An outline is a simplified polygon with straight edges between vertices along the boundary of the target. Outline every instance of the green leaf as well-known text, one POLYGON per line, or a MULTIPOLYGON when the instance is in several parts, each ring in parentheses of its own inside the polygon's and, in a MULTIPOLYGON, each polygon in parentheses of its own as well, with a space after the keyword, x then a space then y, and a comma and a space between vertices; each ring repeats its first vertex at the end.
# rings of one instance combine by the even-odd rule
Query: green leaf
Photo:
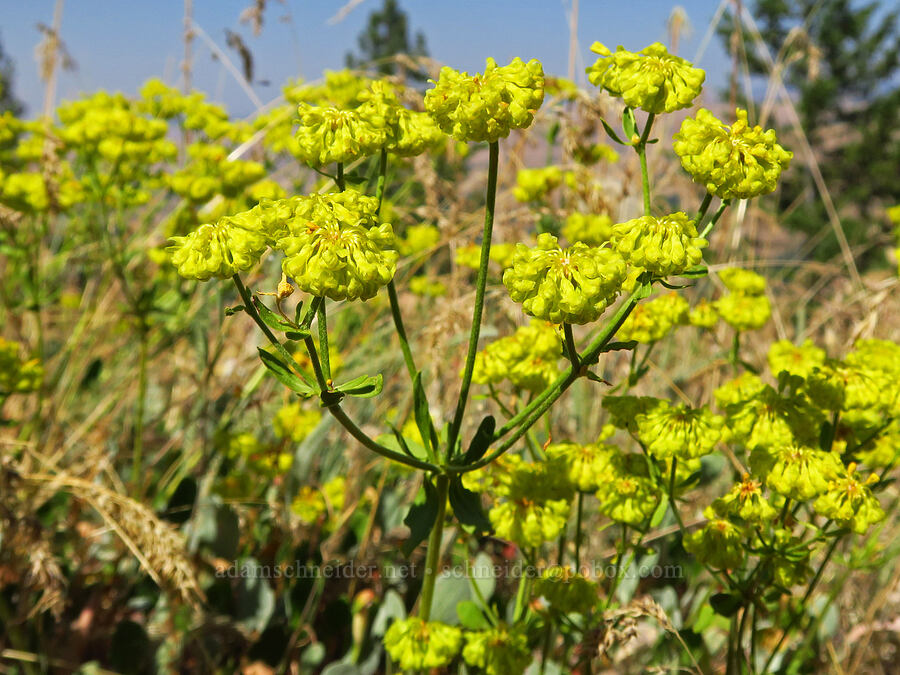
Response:
POLYGON ((702 633, 711 626, 715 618, 715 613, 709 605, 702 605, 692 627, 693 631, 698 634, 702 633))
POLYGON ((449 489, 449 500, 454 513, 461 524, 473 527, 476 533, 490 532, 492 527, 482 508, 480 494, 469 490, 463 486, 459 474, 451 478, 449 489))
POLYGON ((291 330, 285 332, 285 336, 290 340, 295 341, 302 341, 311 336, 309 331, 295 331, 291 330))
POLYGON ((678 484, 678 489, 685 489, 689 487, 699 483, 703 475, 703 469, 699 469, 692 473, 686 478, 678 484))
POLYGON ((622 145, 629 145, 627 143, 618 137, 618 136, 609 124, 605 120, 601 118, 601 122, 608 136, 614 141, 622 145))
POLYGON ((110 663, 119 671, 125 673, 131 673, 146 672, 150 670, 149 663, 153 660, 154 650, 153 644, 144 628, 136 622, 127 619, 120 622, 116 627, 110 643, 109 652, 110 663))
POLYGON ((459 620, 456 609, 460 601, 473 600, 473 593, 470 580, 453 570, 447 570, 438 576, 435 583, 433 601, 430 620, 451 625, 459 625, 459 620))
POLYGON ((632 138, 636 133, 637 127, 633 111, 630 107, 626 107, 623 112, 623 118, 622 120, 624 133, 630 144, 632 138))
POLYGON ((667 495, 663 495, 658 505, 651 518, 650 527, 655 528, 659 526, 664 518, 668 508, 669 501, 667 495))
POLYGON ((478 604, 471 600, 465 600, 457 603, 456 610, 460 623, 464 628, 475 631, 484 630, 490 628, 490 624, 478 604))
POLYGON ((592 381, 604 384, 608 386, 613 386, 612 383, 604 379, 595 373, 588 370, 585 374, 588 379, 592 381))
POLYGON ((426 461, 429 459, 428 452, 422 445, 411 439, 405 437, 394 425, 387 423, 394 435, 389 435, 385 434, 378 437, 375 441, 393 450, 400 451, 416 459, 426 461))
POLYGON ((476 557, 472 566, 471 571, 472 580, 479 590, 480 594, 484 597, 485 601, 489 601, 496 589, 496 581, 495 566, 491 557, 484 552, 480 552, 476 557))
POLYGON ((301 299, 297 304, 295 308, 295 312, 294 323, 299 325, 301 320, 301 314, 303 307, 304 302, 301 299))
POLYGON ((463 458, 463 465, 471 464, 481 459, 484 455, 493 440, 493 436, 496 425, 496 419, 491 415, 486 416, 488 417, 483 418, 463 458))
MULTIPOLYGON (((236 585, 235 604, 235 621, 248 631, 262 632, 268 623, 275 609, 275 592, 264 575, 251 574, 247 576, 241 576, 236 585)), ((239 569, 253 570, 259 568, 259 563, 253 558, 249 557, 238 560, 239 569)))
POLYGON ((264 323, 271 328, 281 331, 291 330, 295 330, 297 327, 287 321, 282 317, 271 310, 255 296, 252 300, 254 306, 264 323))
POLYGON ((611 342, 601 348, 600 353, 604 352, 624 350, 633 350, 640 344, 635 340, 630 340, 628 341, 623 341, 611 342))
POLYGON ((421 380, 421 370, 415 374, 413 385, 414 389, 414 415, 417 426, 424 441, 435 454, 438 451, 439 445, 436 433, 431 418, 428 404, 421 380))
POLYGON ((261 348, 258 348, 259 355, 264 365, 280 382, 293 391, 304 396, 310 396, 316 393, 317 389, 312 385, 314 384, 305 377, 296 375, 280 358, 261 348))
POLYGON ((734 615, 741 607, 741 601, 737 596, 727 593, 717 593, 710 597, 710 604, 715 612, 721 616, 730 617, 734 615))
POLYGON ((636 299, 640 300, 645 299, 652 294, 652 284, 649 280, 645 280, 640 285, 637 292, 636 299))
POLYGON ((245 307, 242 305, 238 305, 234 306, 225 308, 225 316, 232 316, 237 313, 244 311, 245 307))
POLYGON ((702 265, 698 265, 683 271, 677 276, 688 277, 702 277, 708 275, 708 267, 702 265))
POLYGON ((383 390, 383 378, 381 374, 374 376, 361 376, 335 387, 336 390, 348 395, 364 398, 369 398, 377 395, 383 390))
POLYGON ((410 556, 417 546, 427 539, 437 518, 439 507, 437 490, 427 477, 423 483, 425 498, 424 502, 412 505, 403 522, 410 528, 410 536, 402 546, 401 550, 406 557, 410 556))

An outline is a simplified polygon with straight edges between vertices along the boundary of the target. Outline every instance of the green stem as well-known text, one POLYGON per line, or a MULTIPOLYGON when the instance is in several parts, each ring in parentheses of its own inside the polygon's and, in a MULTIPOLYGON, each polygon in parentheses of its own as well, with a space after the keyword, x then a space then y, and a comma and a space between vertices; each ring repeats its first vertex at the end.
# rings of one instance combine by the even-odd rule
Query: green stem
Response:
POLYGON ((329 412, 350 434, 354 438, 366 448, 387 459, 428 472, 437 473, 441 472, 442 468, 432 463, 416 459, 407 455, 398 453, 377 443, 367 435, 348 417, 339 404, 328 406, 329 412))
POLYGON ((580 491, 578 492, 577 501, 576 530, 574 537, 574 560, 575 566, 574 571, 579 574, 581 570, 580 563, 580 554, 582 538, 583 504, 584 494, 580 491))
MULTIPOLYGON (((466 466, 449 466, 446 470, 457 473, 464 473, 486 466, 510 449, 571 385, 580 375, 579 371, 570 366, 547 388, 514 417, 506 422, 494 435, 494 441, 498 440, 515 429, 515 433, 495 450, 477 462, 466 466)), ((581 357, 581 363, 593 363, 640 300, 639 296, 641 289, 637 288, 605 325, 581 357)))
POLYGON ((737 617, 735 615, 731 617, 728 640, 728 645, 726 659, 726 675, 730 675, 734 673, 733 666, 735 659, 735 635, 737 628, 737 617))
POLYGON ((628 544, 628 526, 622 523, 622 532, 621 543, 617 548, 616 562, 614 567, 615 571, 615 575, 610 584, 610 588, 604 608, 608 610, 614 598, 624 573, 626 573, 635 557, 635 549, 631 550, 627 559, 623 560, 628 544))
MULTIPOLYGON (((682 539, 687 535, 687 531, 678 509, 675 497, 675 488, 677 465, 677 457, 672 458, 670 475, 668 483, 668 492, 669 504, 679 529, 682 539)), ((717 579, 723 586, 730 587, 734 586, 730 582, 726 572, 724 578, 711 567, 706 565, 707 569, 713 577, 717 579)))
MULTIPOLYGON (((822 562, 810 583, 799 605, 804 608, 807 607, 807 603, 819 581, 829 561, 842 537, 835 537, 828 550, 822 562)), ((791 618, 787 625, 784 629, 778 641, 767 659, 761 672, 768 673, 772 662, 800 617, 800 613, 796 612, 791 618)))
MULTIPOLYGON (((294 358, 285 348, 275 336, 259 315, 253 303, 251 294, 243 283, 238 274, 234 274, 232 279, 243 301, 245 310, 263 332, 265 336, 289 366, 294 363, 294 358)), ((308 382, 308 378, 304 375, 298 372, 302 378, 308 382)))
POLYGON ((477 276, 475 301, 467 354, 456 411, 448 432, 447 457, 452 456, 459 434, 468 398, 478 344, 487 278, 495 206, 498 171, 499 145, 496 141, 489 144, 489 163, 483 235, 481 247, 480 265, 477 276))
POLYGON ((131 481, 139 499, 143 491, 143 439, 147 384, 148 341, 147 328, 142 322, 139 328, 139 362, 138 387, 133 430, 133 457, 131 481))
POLYGON ((736 369, 740 362, 739 358, 740 346, 740 332, 736 331, 734 335, 731 354, 731 363, 736 369))
POLYGON ((387 286, 392 316, 407 369, 411 378, 414 379, 417 371, 400 311, 398 298, 395 285, 392 279, 387 286))
POLYGON ((694 219, 694 224, 699 227, 702 221, 705 216, 713 198, 713 194, 708 192, 707 193, 702 202, 699 210, 697 214, 694 219))
MULTIPOLYGON (((442 471, 441 467, 394 451, 377 443, 362 431, 346 414, 338 403, 328 407, 329 411, 350 434, 365 447, 385 458, 402 464, 423 470, 438 473, 442 471)), ((254 307, 250 293, 237 274, 232 277, 245 305, 245 310, 251 317, 267 338, 289 365, 294 363, 294 358, 275 337, 273 333, 263 321, 254 307)), ((328 391, 325 379, 319 363, 314 341, 310 335, 304 341, 309 353, 320 391, 328 391)), ((296 369, 292 369, 312 386, 307 377, 296 369)))
POLYGON ((336 172, 335 181, 339 191, 343 192, 345 188, 344 167, 343 162, 337 162, 336 168, 336 172))
POLYGON ((743 609, 736 637, 735 654, 735 658, 739 673, 743 670, 742 664, 746 658, 743 648, 743 635, 745 631, 748 617, 750 610, 753 605, 751 603, 744 606, 743 609))
POLYGON ((315 377, 321 393, 329 390, 327 379, 322 369, 321 364, 316 346, 312 336, 305 336, 304 341, 314 372, 315 377))
POLYGON ((449 489, 449 477, 445 475, 438 475, 436 481, 436 487, 438 495, 438 514, 430 535, 427 549, 425 573, 420 599, 419 615, 422 620, 427 622, 430 616, 435 584, 439 567, 447 500, 449 489))
POLYGON ((376 215, 380 214, 380 210, 382 205, 385 190, 387 166, 388 162, 388 157, 386 148, 382 147, 379 158, 379 169, 376 187, 375 197, 377 200, 377 204, 376 215))
POLYGON ((327 385, 331 380, 330 358, 327 326, 326 305, 324 297, 319 305, 317 310, 319 343, 319 347, 321 363, 326 383, 327 385))
MULTIPOLYGON (((387 285, 392 317, 400 343, 407 369, 411 378, 415 377, 417 371, 400 311, 396 287, 392 279, 387 285)), ((385 191, 388 156, 386 148, 382 148, 379 159, 379 169, 375 195, 377 202, 376 216, 380 213, 385 191)))
POLYGON ((646 154, 646 147, 650 132, 655 116, 653 113, 649 113, 647 119, 645 126, 639 141, 634 147, 640 160, 644 210, 644 215, 647 216, 651 215, 651 208, 650 185, 646 154))
POLYGON ((731 199, 727 200, 724 200, 719 207, 713 217, 700 234, 700 238, 706 238, 721 217, 724 212, 731 203, 731 199))
POLYGON ((580 363, 573 332, 572 325, 568 323, 564 323, 563 326, 565 341, 566 352, 568 357, 572 364, 573 368, 578 369, 580 365, 580 363))
POLYGON ((518 622, 523 615, 526 607, 526 598, 530 584, 530 576, 531 562, 535 556, 526 557, 526 563, 528 563, 528 568, 523 570, 519 580, 519 585, 517 591, 513 615, 513 623, 518 622))

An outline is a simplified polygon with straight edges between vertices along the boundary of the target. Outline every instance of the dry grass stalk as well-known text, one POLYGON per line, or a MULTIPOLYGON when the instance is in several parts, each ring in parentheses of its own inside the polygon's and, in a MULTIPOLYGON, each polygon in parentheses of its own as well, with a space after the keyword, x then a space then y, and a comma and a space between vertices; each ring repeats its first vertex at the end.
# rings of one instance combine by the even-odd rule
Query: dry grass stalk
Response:
POLYGON ((182 534, 169 524, 162 521, 146 506, 124 495, 98 484, 65 474, 34 473, 22 475, 24 481, 36 487, 46 486, 66 491, 90 505, 116 534, 135 557, 145 571, 161 588, 174 591, 184 601, 196 606, 204 598, 193 566, 186 554, 186 543, 182 534))

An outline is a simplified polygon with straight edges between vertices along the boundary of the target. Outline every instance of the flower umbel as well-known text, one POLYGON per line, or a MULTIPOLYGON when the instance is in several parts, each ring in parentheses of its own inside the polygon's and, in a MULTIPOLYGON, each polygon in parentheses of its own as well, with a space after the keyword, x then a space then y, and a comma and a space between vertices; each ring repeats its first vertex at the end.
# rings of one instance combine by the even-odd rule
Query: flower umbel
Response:
POLYGON ((287 255, 283 263, 284 272, 294 278, 299 288, 313 295, 327 297, 333 300, 369 299, 393 278, 399 253, 393 249, 394 237, 390 223, 379 223, 375 215, 375 201, 348 190, 341 193, 311 198, 318 201, 312 211, 310 220, 295 218, 289 223, 289 233, 279 239, 276 246, 287 255))
POLYGON ((536 111, 542 104, 544 96, 544 75, 541 63, 533 59, 526 63, 517 57, 509 65, 498 67, 495 60, 488 57, 484 74, 469 75, 465 72, 461 73, 449 67, 443 67, 435 87, 425 93, 425 108, 444 132, 461 141, 484 142, 496 142, 499 138, 508 136, 511 129, 530 127, 536 111))
POLYGON ((748 199, 774 191, 782 170, 787 168, 793 155, 777 143, 774 129, 763 131, 761 126, 749 126, 746 110, 737 109, 737 120, 729 127, 716 118, 707 109, 701 109, 695 118, 686 118, 674 138, 674 150, 680 156, 682 165, 695 181, 704 184, 709 192, 723 199, 748 199))
POLYGON ((458 654, 462 644, 462 633, 459 628, 436 622, 426 622, 416 616, 394 621, 384 635, 385 648, 390 656, 404 671, 409 670, 421 671, 445 666, 458 654))
POLYGON ((615 298, 625 278, 626 266, 621 256, 607 248, 590 247, 579 242, 566 249, 561 249, 557 243, 557 238, 547 233, 541 233, 538 238, 537 246, 532 248, 518 243, 512 266, 504 272, 503 281, 514 301, 522 303, 524 311, 529 315, 556 323, 584 324, 596 320, 615 298))
POLYGON ((706 239, 699 237, 695 224, 685 213, 679 212, 659 218, 644 216, 613 226, 610 238, 613 246, 633 265, 644 268, 657 276, 663 277, 681 273, 702 261, 702 249, 709 245, 706 239))
POLYGON ((629 52, 620 45, 614 53, 604 45, 596 41, 590 49, 601 56, 587 71, 590 83, 605 89, 614 96, 622 98, 628 106, 642 109, 650 113, 665 113, 689 107, 700 92, 706 76, 703 70, 692 66, 689 62, 668 52, 665 46, 657 42, 638 52, 629 52))

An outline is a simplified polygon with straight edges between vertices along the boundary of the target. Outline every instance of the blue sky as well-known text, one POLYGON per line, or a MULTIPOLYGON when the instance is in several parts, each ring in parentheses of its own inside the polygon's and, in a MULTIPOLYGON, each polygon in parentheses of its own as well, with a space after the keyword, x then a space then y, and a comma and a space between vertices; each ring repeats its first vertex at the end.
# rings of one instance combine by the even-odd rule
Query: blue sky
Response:
MULTIPOLYGON (((57 101, 102 88, 134 94, 144 80, 157 76, 175 85, 183 52, 182 33, 183 0, 68 0, 64 7, 61 35, 78 67, 74 73, 61 73, 57 101)), ((402 8, 408 12, 412 30, 424 32, 431 56, 461 70, 482 71, 487 55, 505 63, 516 56, 541 59, 547 73, 566 75, 569 45, 567 13, 572 0, 398 0, 402 8)), ((290 77, 317 78, 324 69, 342 68, 346 51, 353 50, 370 11, 381 7, 381 0, 364 0, 342 22, 330 26, 329 21, 347 0, 270 0, 262 35, 254 38, 249 26, 237 22, 242 10, 252 4, 252 0, 194 0, 194 19, 210 37, 236 61, 236 55, 225 47, 225 29, 240 33, 255 56, 256 79, 271 81, 270 86, 255 85, 255 91, 264 102, 278 96, 282 84, 290 77)), ((656 40, 667 42, 666 22, 676 3, 669 0, 580 0, 579 25, 579 72, 596 58, 588 51, 593 40, 637 50, 656 40)), ((28 117, 40 110, 43 92, 33 51, 40 39, 37 23, 51 24, 55 0, 0 0, 0 42, 15 64, 15 93, 28 105, 28 117)), ((201 40, 196 39, 194 85, 238 115, 250 114, 254 107, 201 40)), ((693 30, 679 44, 679 54, 692 59, 719 4, 719 0, 681 0, 693 30)), ((715 88, 725 86, 729 60, 715 36, 698 65, 708 70, 708 82, 715 88)))

